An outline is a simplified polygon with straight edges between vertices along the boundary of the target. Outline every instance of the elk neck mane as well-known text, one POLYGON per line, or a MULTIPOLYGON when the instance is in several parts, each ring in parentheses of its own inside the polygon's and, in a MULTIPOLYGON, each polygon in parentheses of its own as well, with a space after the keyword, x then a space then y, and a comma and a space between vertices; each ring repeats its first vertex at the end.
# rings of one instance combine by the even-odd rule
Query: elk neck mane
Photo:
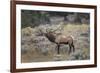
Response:
POLYGON ((50 41, 55 43, 56 36, 52 33, 46 33, 45 35, 48 39, 50 41))

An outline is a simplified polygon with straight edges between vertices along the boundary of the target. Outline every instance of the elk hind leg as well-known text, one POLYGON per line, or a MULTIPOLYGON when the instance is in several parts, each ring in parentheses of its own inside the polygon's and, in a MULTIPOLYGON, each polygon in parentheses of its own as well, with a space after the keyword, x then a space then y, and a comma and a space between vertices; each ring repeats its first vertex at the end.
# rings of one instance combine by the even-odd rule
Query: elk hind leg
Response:
POLYGON ((72 41, 71 48, 72 46, 72 51, 75 52, 75 48, 73 43, 72 41))
POLYGON ((70 55, 71 51, 71 45, 69 43, 69 52, 68 52, 70 55))
POLYGON ((73 50, 73 52, 75 52, 75 48, 74 44, 72 44, 73 50))

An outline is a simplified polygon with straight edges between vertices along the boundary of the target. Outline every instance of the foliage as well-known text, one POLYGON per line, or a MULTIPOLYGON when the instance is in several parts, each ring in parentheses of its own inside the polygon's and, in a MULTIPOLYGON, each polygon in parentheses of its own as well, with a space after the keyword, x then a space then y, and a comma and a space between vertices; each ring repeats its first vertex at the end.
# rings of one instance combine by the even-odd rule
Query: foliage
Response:
POLYGON ((32 27, 39 26, 40 25, 51 24, 49 25, 54 24, 52 25, 57 24, 60 22, 68 23, 73 24, 89 24, 90 23, 89 18, 90 20, 90 16, 89 13, 85 13, 71 12, 61 12, 47 11, 40 11, 26 10, 21 10, 21 23, 22 27, 21 25, 22 28, 29 27, 29 26, 32 27))

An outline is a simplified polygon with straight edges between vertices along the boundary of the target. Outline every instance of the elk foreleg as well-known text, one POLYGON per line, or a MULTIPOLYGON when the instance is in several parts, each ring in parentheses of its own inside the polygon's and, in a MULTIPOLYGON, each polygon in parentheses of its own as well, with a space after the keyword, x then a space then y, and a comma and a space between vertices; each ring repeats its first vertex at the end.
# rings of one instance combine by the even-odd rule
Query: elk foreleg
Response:
POLYGON ((60 44, 57 44, 57 54, 60 54, 60 44))

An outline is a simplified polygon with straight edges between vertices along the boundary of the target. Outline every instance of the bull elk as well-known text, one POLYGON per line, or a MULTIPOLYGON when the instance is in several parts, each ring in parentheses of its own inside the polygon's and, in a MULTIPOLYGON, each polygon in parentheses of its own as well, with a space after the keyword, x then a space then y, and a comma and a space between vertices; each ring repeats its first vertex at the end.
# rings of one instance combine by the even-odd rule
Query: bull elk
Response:
POLYGON ((40 30, 45 37, 51 42, 56 44, 57 46, 56 45, 57 50, 57 54, 60 54, 60 48, 61 44, 69 45, 69 52, 67 53, 71 54, 70 53, 75 51, 75 46, 74 48, 73 40, 72 36, 68 36, 61 34, 57 35, 54 31, 48 31, 47 28, 45 33, 40 30))

